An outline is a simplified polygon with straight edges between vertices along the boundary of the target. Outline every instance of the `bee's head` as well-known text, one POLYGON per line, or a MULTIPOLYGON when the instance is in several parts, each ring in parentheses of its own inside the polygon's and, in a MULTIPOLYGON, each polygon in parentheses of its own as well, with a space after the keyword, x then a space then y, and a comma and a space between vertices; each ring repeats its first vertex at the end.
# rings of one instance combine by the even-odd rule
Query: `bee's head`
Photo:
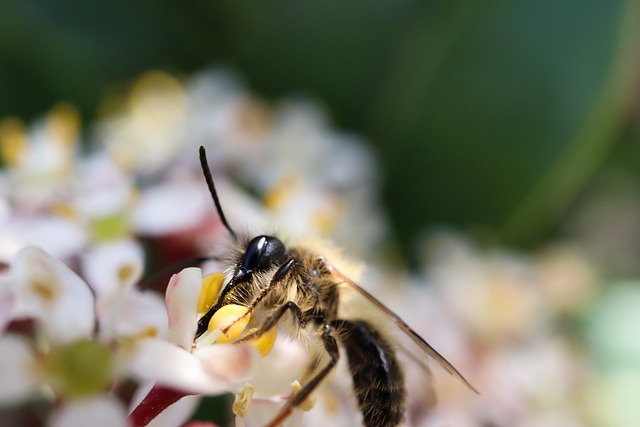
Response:
POLYGON ((275 266, 280 265, 286 261, 286 249, 283 243, 277 237, 261 235, 254 238, 248 243, 243 256, 232 279, 232 282, 239 283, 250 281, 254 272, 263 272, 268 270, 275 266))

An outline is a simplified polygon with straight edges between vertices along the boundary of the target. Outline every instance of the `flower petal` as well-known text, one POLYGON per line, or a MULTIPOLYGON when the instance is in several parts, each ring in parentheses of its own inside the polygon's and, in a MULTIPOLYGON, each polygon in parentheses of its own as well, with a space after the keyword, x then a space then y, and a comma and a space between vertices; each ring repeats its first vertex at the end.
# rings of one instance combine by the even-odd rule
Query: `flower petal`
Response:
POLYGON ((137 232, 147 235, 164 235, 178 232, 195 226, 205 219, 210 212, 210 202, 206 193, 202 188, 201 182, 197 181, 176 180, 175 182, 169 182, 149 189, 144 192, 138 204, 133 210, 132 219, 133 227, 137 232))
POLYGON ((236 388, 238 382, 243 381, 250 371, 254 358, 250 349, 246 346, 228 345, 215 345, 206 348, 207 352, 199 357, 182 348, 158 339, 144 339, 137 344, 128 366, 129 370, 136 379, 147 381, 155 381, 160 384, 194 394, 217 394, 227 392, 236 388))
POLYGON ((11 288, 12 282, 10 277, 5 275, 0 275, 0 333, 2 333, 13 318, 15 307, 15 295, 13 289, 11 288))
POLYGON ((232 384, 238 384, 246 382, 253 377, 254 373, 253 369, 258 358, 257 350, 252 346, 248 345, 221 344, 196 348, 192 354, 201 361, 203 368, 209 376, 227 381, 232 384))
POLYGON ((58 342, 68 342, 76 339, 90 336, 93 332, 95 323, 94 298, 89 286, 63 263, 52 257, 41 249, 34 247, 26 247, 19 252, 11 266, 11 274, 15 284, 17 296, 19 303, 26 313, 40 320, 40 324, 50 340, 58 342))
POLYGON ((123 405, 116 399, 112 397, 101 396, 94 399, 88 400, 82 400, 69 402, 56 412, 49 423, 49 427, 75 427, 80 426, 103 427, 127 427, 126 411, 123 405))
POLYGON ((21 337, 15 335, 10 334, 0 337, 0 373, 0 403, 4 404, 17 402, 27 397, 37 389, 39 382, 35 373, 36 362, 34 354, 28 342, 21 337))
POLYGON ((140 243, 132 240, 120 240, 99 245, 92 248, 83 256, 83 272, 90 286, 95 290, 98 297, 109 295, 120 290, 128 290, 139 280, 143 272, 144 264, 144 254, 140 243))
POLYGON ((133 338, 141 336, 167 337, 168 332, 166 308, 162 297, 156 293, 151 291, 143 292, 133 289, 129 292, 121 292, 109 298, 102 299, 98 301, 96 309, 100 327, 99 332, 100 338, 106 342, 121 338, 133 338))
POLYGON ((198 301, 202 288, 202 274, 200 268, 190 267, 183 270, 177 274, 173 275, 168 284, 165 297, 169 324, 169 340, 185 349, 190 350, 192 346, 193 340, 197 329, 198 313, 197 314, 198 301))
POLYGON ((87 238, 86 233, 74 222, 53 216, 33 217, 27 217, 21 215, 14 217, 2 226, 4 231, 0 234, 0 261, 10 262, 20 249, 29 245, 36 245, 43 248, 57 258, 65 259, 76 253, 86 244, 87 238))

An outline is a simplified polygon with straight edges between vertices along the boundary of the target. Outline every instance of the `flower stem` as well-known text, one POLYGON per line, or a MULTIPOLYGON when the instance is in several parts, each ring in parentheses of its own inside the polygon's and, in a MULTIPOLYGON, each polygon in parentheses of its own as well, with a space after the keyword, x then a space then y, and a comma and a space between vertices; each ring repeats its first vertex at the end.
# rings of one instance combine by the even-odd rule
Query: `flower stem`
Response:
POLYGON ((187 393, 155 384, 153 387, 142 401, 137 406, 127 418, 129 427, 144 427, 159 414, 169 406, 185 396, 190 395, 187 393))

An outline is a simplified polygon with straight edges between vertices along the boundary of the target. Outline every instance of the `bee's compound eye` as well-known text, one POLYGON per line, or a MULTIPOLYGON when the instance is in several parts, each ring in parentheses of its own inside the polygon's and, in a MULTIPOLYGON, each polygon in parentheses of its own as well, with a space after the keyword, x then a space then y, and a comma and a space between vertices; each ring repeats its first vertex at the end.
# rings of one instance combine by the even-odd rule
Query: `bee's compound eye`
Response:
POLYGON ((275 237, 262 235, 251 240, 247 247, 244 260, 241 266, 241 270, 245 273, 256 271, 261 271, 266 270, 274 265, 281 264, 285 259, 285 248, 283 243, 275 237))

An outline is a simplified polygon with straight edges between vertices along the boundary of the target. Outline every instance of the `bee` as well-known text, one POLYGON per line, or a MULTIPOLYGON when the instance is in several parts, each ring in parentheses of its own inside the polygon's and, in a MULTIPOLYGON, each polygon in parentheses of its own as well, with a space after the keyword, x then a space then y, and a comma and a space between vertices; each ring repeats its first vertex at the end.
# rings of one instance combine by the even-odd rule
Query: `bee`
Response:
MULTIPOLYGON (((253 238, 241 237, 231 228, 223 212, 207 161, 205 149, 201 145, 199 154, 202 170, 220 220, 233 239, 236 249, 229 259, 229 274, 215 304, 199 319, 196 338, 206 332, 211 319, 222 307, 232 304, 247 307, 245 316, 255 316, 260 319, 260 324, 234 342, 241 343, 257 339, 285 322, 290 322, 293 329, 307 331, 318 337, 320 347, 326 355, 321 366, 317 360, 310 370, 311 374, 298 392, 288 400, 266 427, 276 427, 286 420, 295 407, 299 407, 332 371, 341 357, 340 347, 346 356, 353 381, 353 387, 365 427, 396 427, 402 422, 406 404, 406 395, 403 370, 397 356, 395 347, 371 321, 362 319, 342 318, 339 314, 341 295, 349 289, 356 292, 394 324, 415 343, 423 354, 421 366, 428 370, 424 360, 431 359, 447 372, 458 378, 473 391, 477 392, 455 367, 381 302, 345 275, 324 255, 302 247, 287 247, 277 236, 259 235, 253 238)), ((229 325, 222 332, 224 333, 234 325, 229 325)), ((413 359, 421 359, 414 354, 413 359)))

